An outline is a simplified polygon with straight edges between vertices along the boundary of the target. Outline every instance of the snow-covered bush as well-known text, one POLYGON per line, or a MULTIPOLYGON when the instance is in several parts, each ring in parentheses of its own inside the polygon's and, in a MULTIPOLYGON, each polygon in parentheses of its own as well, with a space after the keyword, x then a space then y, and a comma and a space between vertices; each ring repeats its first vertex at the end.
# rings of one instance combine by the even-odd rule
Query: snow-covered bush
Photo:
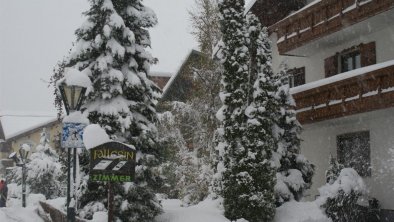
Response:
POLYGON ((202 114, 191 104, 179 102, 173 102, 168 105, 169 111, 159 114, 159 119, 158 130, 163 161, 160 166, 161 174, 164 178, 165 182, 164 186, 159 190, 168 195, 169 198, 178 198, 183 200, 183 205, 187 206, 195 204, 202 200, 208 195, 212 172, 209 161, 209 149, 211 148, 208 141, 210 140, 209 136, 206 132, 206 127, 203 123, 202 118, 202 114))
POLYGON ((301 125, 296 118, 295 105, 294 99, 290 93, 289 80, 288 82, 289 77, 286 66, 283 65, 279 73, 275 75, 272 80, 275 88, 275 93, 273 96, 277 106, 274 119, 275 119, 274 132, 277 143, 277 148, 273 155, 273 161, 275 164, 277 169, 275 191, 276 201, 276 205, 279 206, 285 202, 293 200, 299 201, 303 196, 304 191, 312 186, 312 177, 314 173, 314 165, 309 162, 301 153, 301 138, 300 136, 302 129, 301 125))
POLYGON ((329 168, 327 169, 325 174, 326 178, 326 183, 331 184, 333 184, 337 179, 341 171, 344 167, 342 164, 338 163, 337 159, 330 155, 329 160, 329 168))
MULTIPOLYGON (((45 128, 41 134, 40 144, 36 147, 35 152, 30 155, 28 160, 26 164, 26 182, 28 193, 43 194, 46 199, 51 199, 59 197, 65 194, 64 186, 65 182, 65 176, 62 170, 62 166, 59 160, 59 156, 53 148, 49 144, 46 133, 45 128)), ((10 183, 16 183, 18 187, 17 191, 21 185, 22 181, 22 171, 21 167, 14 167, 11 173, 12 176, 9 179, 10 183)))
POLYGON ((339 222, 360 221, 361 212, 360 207, 356 204, 359 198, 366 193, 366 188, 364 183, 362 179, 354 169, 350 168, 343 168, 340 172, 336 179, 332 184, 328 183, 319 189, 320 197, 325 199, 325 203, 321 206, 323 207, 327 216, 331 218, 335 222, 339 222))
POLYGON ((36 148, 36 152, 32 154, 30 158, 31 160, 27 165, 27 177, 26 181, 29 186, 32 193, 43 194, 47 199, 51 199, 56 198, 61 196, 65 193, 62 184, 64 184, 64 176, 59 162, 59 158, 55 151, 47 145, 40 145, 36 148))

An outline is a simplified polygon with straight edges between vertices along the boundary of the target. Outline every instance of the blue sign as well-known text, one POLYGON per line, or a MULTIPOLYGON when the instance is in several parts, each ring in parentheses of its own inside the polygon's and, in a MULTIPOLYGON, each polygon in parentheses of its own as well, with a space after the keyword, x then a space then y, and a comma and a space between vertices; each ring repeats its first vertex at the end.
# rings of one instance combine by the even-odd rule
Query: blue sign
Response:
POLYGON ((63 123, 63 127, 62 138, 61 142, 62 148, 85 148, 83 141, 83 131, 86 126, 86 124, 78 123, 63 123))

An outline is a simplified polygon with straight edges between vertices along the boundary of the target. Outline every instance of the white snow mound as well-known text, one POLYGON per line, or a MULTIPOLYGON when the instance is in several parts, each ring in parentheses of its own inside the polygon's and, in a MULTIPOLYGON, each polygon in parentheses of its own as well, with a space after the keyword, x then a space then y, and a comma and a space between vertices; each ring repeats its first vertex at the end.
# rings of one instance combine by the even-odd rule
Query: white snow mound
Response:
POLYGON ((107 133, 106 132, 100 125, 96 124, 89 124, 84 130, 83 137, 83 141, 85 145, 86 149, 91 149, 102 144, 106 143, 111 141, 107 133))

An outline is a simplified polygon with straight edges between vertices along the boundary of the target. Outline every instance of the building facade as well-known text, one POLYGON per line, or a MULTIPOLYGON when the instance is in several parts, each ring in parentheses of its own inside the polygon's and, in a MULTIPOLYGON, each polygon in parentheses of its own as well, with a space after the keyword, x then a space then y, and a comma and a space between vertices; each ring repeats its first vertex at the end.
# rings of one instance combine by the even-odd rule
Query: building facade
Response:
MULTIPOLYGON (((307 2, 305 6, 285 16, 276 17, 276 22, 268 23, 273 50, 273 67, 277 71, 283 62, 287 65, 291 74, 291 92, 296 102, 297 118, 303 126, 301 152, 317 167, 312 187, 308 194, 308 199, 314 199, 318 194, 317 188, 326 183, 325 175, 330 154, 347 167, 353 167, 363 178, 369 190, 369 197, 378 199, 383 211, 382 221, 394 221, 394 82, 394 0, 316 0, 307 2)), ((264 7, 264 0, 258 1, 249 9, 258 15, 264 24, 265 14, 259 11, 257 6, 264 7)))
MULTIPOLYGON (((7 120, 4 116, 0 120, 0 136, 3 142, 0 143, 0 176, 5 174, 5 169, 14 165, 14 162, 8 158, 12 152, 16 152, 20 149, 23 144, 28 144, 31 148, 31 152, 35 152, 36 146, 40 144, 41 134, 45 129, 47 139, 48 139, 50 146, 60 151, 60 135, 62 131, 62 125, 60 121, 55 117, 51 118, 43 118, 46 119, 42 121, 38 120, 33 121, 35 124, 28 124, 31 123, 28 119, 23 117, 13 117, 12 120, 7 120), (18 131, 8 129, 16 126, 10 126, 14 124, 24 125, 20 123, 27 119, 25 127, 21 127, 18 131), (17 121, 13 120, 17 118, 17 121)), ((39 117, 34 119, 40 119, 39 117)))

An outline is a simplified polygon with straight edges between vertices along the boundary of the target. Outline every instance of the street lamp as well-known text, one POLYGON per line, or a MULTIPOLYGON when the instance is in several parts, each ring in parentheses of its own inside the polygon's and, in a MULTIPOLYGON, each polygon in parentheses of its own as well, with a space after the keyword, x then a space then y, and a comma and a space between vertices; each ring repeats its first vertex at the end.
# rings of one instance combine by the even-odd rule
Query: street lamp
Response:
POLYGON ((9 159, 13 159, 16 165, 17 166, 22 168, 22 207, 26 207, 26 168, 27 158, 29 154, 30 150, 30 146, 26 144, 23 144, 19 150, 19 158, 18 155, 16 152, 14 152, 9 155, 9 159))
MULTIPOLYGON (((59 88, 62 98, 66 111, 68 116, 72 112, 79 111, 85 97, 86 87, 75 85, 68 85, 66 81, 59 85, 59 88)), ((70 166, 71 154, 70 149, 67 149, 68 176, 67 187, 67 218, 69 222, 75 222, 75 210, 76 198, 75 193, 76 169, 77 147, 73 147, 73 190, 73 199, 71 202, 71 173, 70 166)))
POLYGON ((74 111, 79 111, 80 108, 85 97, 86 87, 79 86, 73 85, 68 85, 65 83, 63 83, 59 85, 59 87, 62 97, 63 103, 64 103, 67 115, 74 111))

